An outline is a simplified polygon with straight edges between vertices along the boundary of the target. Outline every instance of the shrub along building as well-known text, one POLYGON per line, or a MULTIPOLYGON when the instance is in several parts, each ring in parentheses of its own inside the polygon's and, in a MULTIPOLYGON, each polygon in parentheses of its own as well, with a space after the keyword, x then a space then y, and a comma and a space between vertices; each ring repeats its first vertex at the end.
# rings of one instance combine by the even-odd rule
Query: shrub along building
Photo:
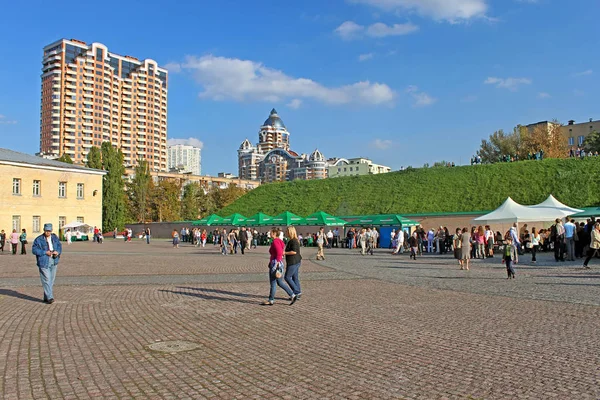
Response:
POLYGON ((238 152, 239 178, 247 180, 259 180, 263 182, 302 180, 323 179, 328 177, 328 168, 338 164, 340 159, 328 159, 316 148, 310 155, 300 154, 290 149, 290 134, 274 108, 268 118, 259 129, 259 143, 255 147, 247 138, 241 145, 238 152))
POLYGON ((0 148, 0 205, 0 228, 8 232, 25 228, 29 235, 39 234, 43 229, 44 223, 53 223, 56 232, 66 224, 75 221, 82 222, 92 226, 102 227, 102 184, 105 171, 82 167, 0 148))

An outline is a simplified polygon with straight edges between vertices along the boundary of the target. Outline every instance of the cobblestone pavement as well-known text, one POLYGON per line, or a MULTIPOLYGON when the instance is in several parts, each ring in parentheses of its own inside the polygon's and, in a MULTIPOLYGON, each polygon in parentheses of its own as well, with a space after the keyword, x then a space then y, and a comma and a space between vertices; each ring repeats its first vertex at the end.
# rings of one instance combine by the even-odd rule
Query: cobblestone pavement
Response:
POLYGON ((315 263, 313 249, 305 249, 301 273, 303 298, 291 307, 280 290, 274 307, 258 306, 267 294, 265 247, 244 256, 218 256, 216 249, 172 248, 163 240, 149 245, 108 241, 103 246, 78 242, 66 249, 58 272, 55 304, 43 304, 33 256, 0 255, 0 392, 3 398, 86 398, 359 399, 600 399, 600 309, 598 305, 599 267, 585 272, 574 263, 554 263, 544 254, 537 267, 518 266, 516 281, 507 281, 501 264, 476 260, 470 272, 458 271, 450 257, 430 256, 410 262, 407 255, 392 256, 382 249, 374 256, 361 256, 347 250, 328 250, 325 262, 315 263), (167 352, 155 351, 154 345, 165 345, 167 352))

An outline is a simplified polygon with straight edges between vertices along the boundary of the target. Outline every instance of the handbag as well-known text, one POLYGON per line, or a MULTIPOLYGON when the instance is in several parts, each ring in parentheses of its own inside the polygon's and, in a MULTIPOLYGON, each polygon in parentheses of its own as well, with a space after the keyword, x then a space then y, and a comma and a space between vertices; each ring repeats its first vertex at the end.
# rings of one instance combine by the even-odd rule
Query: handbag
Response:
POLYGON ((534 247, 533 246, 532 242, 527 242, 526 244, 526 248, 530 249, 534 247))
POLYGON ((274 260, 271 262, 270 269, 271 271, 274 275, 276 279, 279 279, 283 277, 283 262, 274 260))

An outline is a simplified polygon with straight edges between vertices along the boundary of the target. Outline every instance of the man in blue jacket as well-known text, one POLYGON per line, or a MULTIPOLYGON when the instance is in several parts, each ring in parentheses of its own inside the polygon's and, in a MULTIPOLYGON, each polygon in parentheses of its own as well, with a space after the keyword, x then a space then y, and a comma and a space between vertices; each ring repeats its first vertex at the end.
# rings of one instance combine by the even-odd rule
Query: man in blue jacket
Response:
POLYGON ((58 237, 52 233, 53 227, 51 223, 44 224, 44 233, 35 239, 32 246, 32 252, 36 257, 44 293, 43 303, 51 304, 54 302, 53 287, 56 275, 56 270, 62 251, 62 246, 58 237))

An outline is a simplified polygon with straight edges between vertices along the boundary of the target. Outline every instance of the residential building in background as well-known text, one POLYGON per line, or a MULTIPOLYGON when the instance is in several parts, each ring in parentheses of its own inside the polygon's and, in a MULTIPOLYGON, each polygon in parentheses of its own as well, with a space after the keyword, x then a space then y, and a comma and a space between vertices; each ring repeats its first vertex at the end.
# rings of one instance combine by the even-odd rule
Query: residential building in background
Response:
POLYGON ((187 173, 195 175, 201 175, 201 148, 190 145, 178 144, 173 145, 168 145, 168 170, 171 172, 187 173))
POLYGON ((247 138, 239 147, 238 154, 239 178, 247 180, 259 180, 264 183, 269 182, 282 181, 300 179, 306 180, 311 179, 323 179, 327 177, 327 170, 328 162, 321 152, 317 149, 309 155, 297 153, 291 150, 289 140, 290 134, 274 108, 267 119, 259 129, 259 142, 255 147, 247 138))
POLYGON ((125 166, 135 166, 140 159, 147 160, 151 170, 167 171, 167 110, 168 72, 151 59, 140 60, 130 56, 123 56, 109 52, 107 47, 99 43, 87 44, 83 41, 62 39, 44 47, 41 93, 40 154, 52 157, 68 154, 76 164, 85 164, 88 150, 93 146, 100 147, 103 142, 109 142, 123 152, 125 166))
MULTIPOLYGON (((219 173, 218 177, 194 175, 192 174, 184 174, 173 172, 151 171, 150 174, 154 182, 157 183, 162 180, 175 180, 179 182, 182 188, 191 183, 197 183, 207 192, 213 188, 217 188, 224 189, 232 185, 248 190, 252 190, 260 186, 260 182, 255 180, 249 180, 241 179, 230 174, 225 174, 219 173)), ((135 177, 135 170, 131 168, 127 168, 125 174, 127 179, 130 181, 135 177)))
POLYGON ((568 121, 568 124, 563 126, 562 130, 568 141, 569 146, 573 148, 580 147, 582 146, 585 139, 590 133, 595 132, 600 132, 600 120, 593 121, 591 117, 588 122, 581 123, 577 123, 573 120, 568 121))
POLYGON ((0 148, 0 185, 3 189, 0 193, 0 228, 10 233, 14 229, 20 232, 23 227, 27 231, 30 242, 42 232, 44 223, 52 223, 56 234, 65 225, 75 221, 102 228, 102 195, 103 177, 107 172, 38 157, 31 155, 0 148))
POLYGON ((391 168, 386 166, 375 164, 369 159, 365 158, 356 158, 346 159, 340 158, 342 159, 332 160, 333 164, 328 167, 328 175, 330 178, 335 177, 350 176, 379 174, 391 172, 391 168))

